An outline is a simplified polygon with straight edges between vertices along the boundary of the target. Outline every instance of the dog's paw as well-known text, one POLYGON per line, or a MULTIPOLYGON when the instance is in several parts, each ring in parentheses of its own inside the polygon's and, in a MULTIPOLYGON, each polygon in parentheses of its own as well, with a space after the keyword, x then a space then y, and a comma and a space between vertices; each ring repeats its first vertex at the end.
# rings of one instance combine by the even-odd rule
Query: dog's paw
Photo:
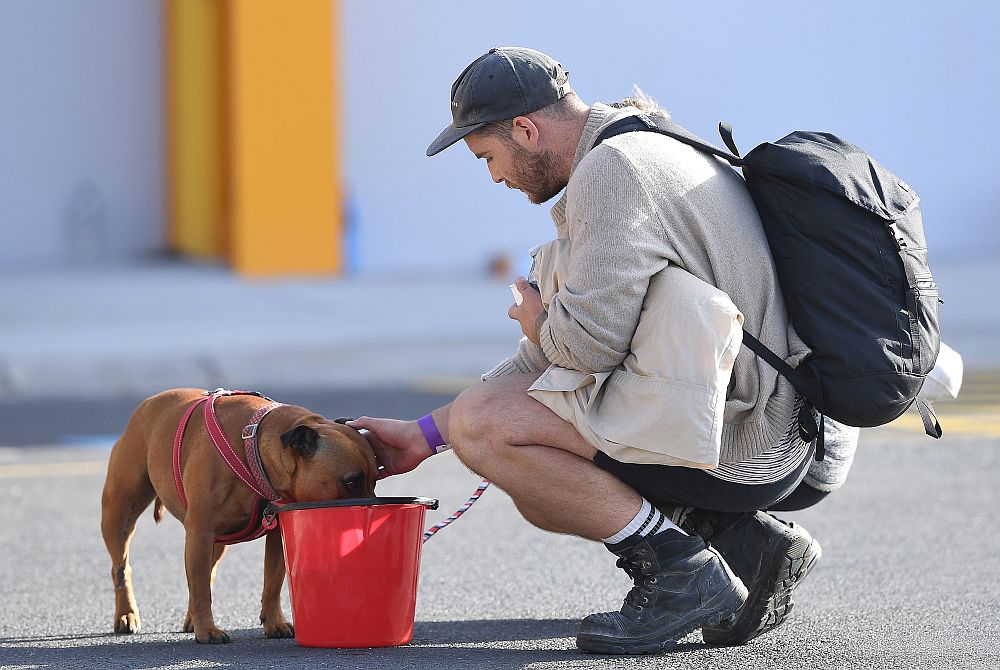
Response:
POLYGON ((192 617, 189 612, 186 616, 182 625, 182 632, 187 633, 193 633, 194 629, 192 617))
POLYGON ((196 632, 196 642, 203 644, 222 644, 230 642, 230 637, 225 631, 213 626, 204 631, 196 632))
POLYGON ((283 620, 272 624, 265 623, 264 627, 265 637, 271 639, 277 639, 294 638, 294 628, 292 624, 283 620))
POLYGON ((139 615, 133 611, 116 617, 114 624, 114 632, 120 634, 134 634, 139 632, 141 625, 139 615))

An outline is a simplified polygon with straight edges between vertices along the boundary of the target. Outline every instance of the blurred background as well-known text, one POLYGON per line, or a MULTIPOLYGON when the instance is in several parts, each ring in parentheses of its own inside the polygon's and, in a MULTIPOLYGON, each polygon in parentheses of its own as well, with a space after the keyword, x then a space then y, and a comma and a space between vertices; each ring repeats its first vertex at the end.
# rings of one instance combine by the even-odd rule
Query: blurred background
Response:
MULTIPOLYGON (((555 236, 548 210, 490 181, 487 168, 460 145, 429 160, 424 149, 450 120, 450 85, 467 64, 495 45, 527 45, 551 54, 571 72, 572 85, 586 102, 620 100, 638 85, 695 133, 714 141, 719 120, 730 121, 743 151, 798 129, 832 131, 863 148, 920 193, 933 273, 942 291, 942 338, 965 358, 965 381, 959 401, 937 406, 946 437, 930 441, 914 411, 887 426, 864 431, 851 479, 831 503, 797 517, 823 542, 824 560, 782 632, 735 654, 691 645, 670 659, 681 667, 758 667, 779 658, 802 667, 996 667, 1000 440, 1000 172, 998 3, 981 0, 948 3, 907 0, 802 0, 619 3, 576 0, 520 3, 377 0, 0 0, 0 515, 0 546, 17 575, 0 586, 0 600, 13 615, 0 619, 0 657, 23 667, 103 667, 110 658, 130 667, 305 667, 319 658, 270 641, 264 650, 251 605, 260 581, 260 543, 233 551, 222 570, 214 607, 243 647, 188 652, 189 636, 176 632, 186 605, 180 527, 156 534, 146 513, 135 546, 145 633, 128 646, 110 638, 107 561, 95 523, 110 449, 140 399, 174 386, 250 388, 330 417, 366 414, 413 419, 439 406, 513 350, 521 331, 507 316, 512 275, 528 270, 528 249, 555 236)), ((348 654, 356 667, 551 667, 578 664, 574 618, 619 604, 623 582, 609 580, 606 552, 574 538, 549 535, 519 521, 511 500, 496 490, 427 550, 414 648, 348 654)), ((439 519, 459 506, 479 482, 451 455, 379 487, 379 492, 440 497, 439 519)))
POLYGON ((519 332, 506 318, 508 280, 527 267, 527 249, 554 236, 546 207, 530 207, 523 198, 491 183, 485 167, 459 146, 430 160, 424 148, 449 121, 449 85, 466 65, 493 45, 527 45, 561 60, 584 101, 616 101, 639 86, 694 132, 715 141, 717 121, 728 120, 743 150, 796 129, 830 130, 861 146, 920 192, 932 265, 944 296, 943 334, 971 365, 989 368, 1000 360, 993 350, 1000 312, 995 286, 1000 255, 997 109, 1000 53, 994 33, 1000 13, 995 3, 829 2, 658 2, 631 9, 587 0, 502 8, 486 3, 314 0, 279 3, 263 0, 2 0, 0 15, 0 397, 73 393, 146 392, 164 385, 224 383, 344 385, 472 378, 511 350, 519 332))

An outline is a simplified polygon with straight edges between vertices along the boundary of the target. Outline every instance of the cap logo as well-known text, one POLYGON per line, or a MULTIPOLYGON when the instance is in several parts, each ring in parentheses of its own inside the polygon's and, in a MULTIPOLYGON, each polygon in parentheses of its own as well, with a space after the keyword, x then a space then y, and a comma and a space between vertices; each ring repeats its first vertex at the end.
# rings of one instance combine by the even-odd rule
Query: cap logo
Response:
POLYGON ((457 108, 459 106, 457 101, 452 101, 451 104, 452 107, 457 108))

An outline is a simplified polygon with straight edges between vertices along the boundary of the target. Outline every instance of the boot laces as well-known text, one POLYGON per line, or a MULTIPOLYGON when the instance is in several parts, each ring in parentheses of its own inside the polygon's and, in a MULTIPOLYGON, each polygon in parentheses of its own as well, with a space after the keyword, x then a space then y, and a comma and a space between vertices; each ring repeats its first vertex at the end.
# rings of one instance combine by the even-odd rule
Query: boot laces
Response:
POLYGON ((623 604, 622 611, 633 610, 638 613, 642 611, 645 605, 649 603, 653 590, 650 585, 656 583, 656 577, 647 573, 652 564, 641 555, 633 555, 620 557, 615 565, 624 570, 633 581, 634 585, 626 595, 623 604))

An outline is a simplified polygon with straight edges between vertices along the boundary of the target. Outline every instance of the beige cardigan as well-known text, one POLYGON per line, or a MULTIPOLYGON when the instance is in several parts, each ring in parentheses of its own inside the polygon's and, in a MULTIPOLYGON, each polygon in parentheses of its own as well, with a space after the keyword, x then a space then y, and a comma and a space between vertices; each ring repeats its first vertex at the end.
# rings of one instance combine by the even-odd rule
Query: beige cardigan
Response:
MULTIPOLYGON (((602 128, 638 110, 593 105, 578 145, 568 187, 551 211, 557 235, 572 242, 569 266, 560 291, 553 299, 540 332, 541 348, 524 339, 515 354, 484 375, 486 379, 516 372, 541 374, 552 364, 586 373, 601 373, 614 371, 628 357, 650 278, 673 264, 726 293, 744 316, 746 330, 794 366, 809 352, 790 326, 761 222, 743 180, 725 163, 662 135, 638 132, 619 135, 591 149, 602 128)), ((737 462, 754 456, 779 443, 790 421, 795 404, 794 388, 765 363, 744 347, 737 356, 724 410, 720 462, 737 462)))
MULTIPOLYGON (((651 278, 628 357, 611 372, 588 373, 551 365, 528 391, 530 395, 576 427, 592 445, 618 461, 713 468, 718 465, 726 393, 735 359, 741 346, 743 317, 726 294, 676 266, 669 266, 651 278)), ((543 304, 547 309, 568 271, 570 240, 560 238, 537 249, 532 274, 539 287, 543 304)))

